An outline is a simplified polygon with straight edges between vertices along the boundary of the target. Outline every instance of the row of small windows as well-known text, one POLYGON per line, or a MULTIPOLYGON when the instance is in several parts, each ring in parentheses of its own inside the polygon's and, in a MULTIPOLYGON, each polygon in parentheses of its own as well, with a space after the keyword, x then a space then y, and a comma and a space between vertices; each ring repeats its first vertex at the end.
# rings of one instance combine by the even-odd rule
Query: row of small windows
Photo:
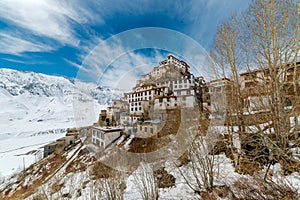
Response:
MULTIPOLYGON (((175 80, 174 83, 175 84, 190 83, 190 81, 185 79, 183 80, 175 80)), ((168 81, 165 82, 157 83, 157 85, 168 85, 171 83, 168 81)))
MULTIPOLYGON (((147 132, 148 131, 148 127, 144 127, 144 132, 147 132)), ((143 131, 143 127, 141 125, 140 127, 140 131, 143 131)), ((153 133, 153 128, 150 128, 150 133, 153 133)))
POLYGON ((163 82, 157 83, 157 85, 169 85, 170 83, 170 81, 167 81, 163 82))
POLYGON ((185 90, 185 92, 183 94, 182 91, 176 91, 175 95, 180 95, 191 94, 191 91, 189 90, 185 90))
POLYGON ((188 88, 188 85, 177 85, 179 86, 175 85, 174 84, 174 88, 188 88))
POLYGON ((141 111, 143 109, 141 107, 137 107, 133 108, 132 106, 131 111, 139 111, 137 110, 141 111))
POLYGON ((134 103, 131 103, 131 106, 133 106, 136 105, 134 106, 141 105, 141 102, 136 103, 138 102, 134 103))
POLYGON ((148 92, 148 95, 151 95, 151 91, 143 91, 145 92, 134 93, 129 96, 132 97, 138 97, 142 96, 147 95, 148 92))
POLYGON ((175 84, 180 83, 178 84, 184 83, 188 83, 190 81, 185 79, 183 80, 175 80, 174 82, 175 84))
POLYGON ((101 138, 99 139, 104 139, 104 133, 98 130, 93 130, 93 136, 96 137, 101 138))
MULTIPOLYGON (((163 98, 159 98, 159 101, 160 103, 163 102, 163 98)), ((184 96, 181 98, 184 102, 186 99, 186 97, 184 96)), ((166 98, 168 103, 169 101, 170 103, 170 98, 166 98)), ((174 100, 177 101, 177 97, 175 97, 174 100)))
MULTIPOLYGON (((168 103, 165 105, 168 107, 171 105, 168 103)), ((162 103, 160 103, 160 107, 162 107, 162 103)), ((175 102, 174 106, 176 107, 177 105, 175 102)))
POLYGON ((100 147, 104 147, 104 142, 101 141, 101 142, 97 139, 93 138, 92 141, 92 143, 100 147))
MULTIPOLYGON (((159 102, 163 102, 163 98, 159 98, 159 102)), ((169 101, 170 103, 170 98, 166 98, 168 103, 169 101)), ((177 98, 177 97, 174 98, 176 102, 177 98)))
MULTIPOLYGON (((147 100, 151 100, 152 98, 150 95, 147 99, 147 97, 135 98, 133 98, 132 101, 138 101, 147 100)), ((130 98, 129 101, 131 101, 130 98)))
POLYGON ((124 117, 124 120, 127 121, 131 121, 134 120, 132 121, 139 120, 140 120, 140 117, 135 117, 127 116, 129 117, 124 117))

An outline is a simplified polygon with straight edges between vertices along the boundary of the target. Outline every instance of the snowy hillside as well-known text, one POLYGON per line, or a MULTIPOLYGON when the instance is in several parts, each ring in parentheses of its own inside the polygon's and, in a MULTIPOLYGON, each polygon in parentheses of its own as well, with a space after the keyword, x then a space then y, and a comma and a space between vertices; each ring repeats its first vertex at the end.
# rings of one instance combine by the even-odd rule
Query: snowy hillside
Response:
POLYGON ((44 131, 61 128, 75 127, 77 122, 74 118, 74 110, 78 112, 76 105, 81 103, 93 105, 90 111, 85 111, 86 114, 92 112, 96 114, 91 117, 89 124, 97 120, 97 116, 100 108, 109 104, 110 100, 119 97, 120 91, 99 87, 91 83, 75 82, 62 77, 51 76, 30 72, 24 72, 8 69, 0 69, 0 128, 0 140, 15 135, 25 135, 33 131, 35 132, 44 131))
POLYGON ((25 155, 28 151, 37 150, 45 144, 55 140, 63 136, 67 128, 90 125, 96 121, 100 109, 106 107, 112 99, 118 98, 121 93, 120 91, 106 88, 102 88, 92 83, 75 82, 62 77, 52 76, 31 72, 22 72, 14 70, 1 68, 0 71, 0 161, 0 175, 8 176, 12 173, 19 171, 17 168, 23 168, 24 162, 26 167, 34 162, 36 155, 25 155))

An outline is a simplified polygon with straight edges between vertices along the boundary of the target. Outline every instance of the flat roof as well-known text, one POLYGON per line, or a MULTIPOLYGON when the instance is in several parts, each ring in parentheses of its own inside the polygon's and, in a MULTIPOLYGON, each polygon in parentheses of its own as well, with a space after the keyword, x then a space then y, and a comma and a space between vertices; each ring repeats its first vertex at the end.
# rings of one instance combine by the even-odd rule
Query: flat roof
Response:
POLYGON ((96 126, 91 127, 105 132, 107 132, 122 131, 123 129, 124 128, 118 127, 108 127, 96 126))

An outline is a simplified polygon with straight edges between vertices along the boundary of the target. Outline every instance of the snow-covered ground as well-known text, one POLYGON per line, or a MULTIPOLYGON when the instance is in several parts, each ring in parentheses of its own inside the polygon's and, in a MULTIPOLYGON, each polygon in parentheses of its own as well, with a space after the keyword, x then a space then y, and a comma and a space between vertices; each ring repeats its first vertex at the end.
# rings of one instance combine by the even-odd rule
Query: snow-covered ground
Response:
POLYGON ((43 154, 43 146, 48 143, 64 136, 65 132, 60 133, 52 134, 45 134, 33 136, 19 137, 13 137, 0 140, 0 176, 8 177, 13 174, 21 171, 24 167, 26 168, 38 160, 42 158, 43 154))

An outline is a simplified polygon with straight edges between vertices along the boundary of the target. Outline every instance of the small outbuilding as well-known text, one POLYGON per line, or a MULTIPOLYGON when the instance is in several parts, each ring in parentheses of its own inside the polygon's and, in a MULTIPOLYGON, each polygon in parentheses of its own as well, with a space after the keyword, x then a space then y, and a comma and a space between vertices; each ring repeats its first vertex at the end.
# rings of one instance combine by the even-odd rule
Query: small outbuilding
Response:
POLYGON ((44 158, 45 158, 51 154, 54 153, 59 153, 63 151, 65 146, 65 145, 64 141, 54 141, 56 142, 52 142, 44 146, 44 158))
POLYGON ((93 126, 92 129, 92 143, 97 146, 102 148, 106 148, 119 138, 122 135, 123 129, 119 127, 107 127, 93 126))

